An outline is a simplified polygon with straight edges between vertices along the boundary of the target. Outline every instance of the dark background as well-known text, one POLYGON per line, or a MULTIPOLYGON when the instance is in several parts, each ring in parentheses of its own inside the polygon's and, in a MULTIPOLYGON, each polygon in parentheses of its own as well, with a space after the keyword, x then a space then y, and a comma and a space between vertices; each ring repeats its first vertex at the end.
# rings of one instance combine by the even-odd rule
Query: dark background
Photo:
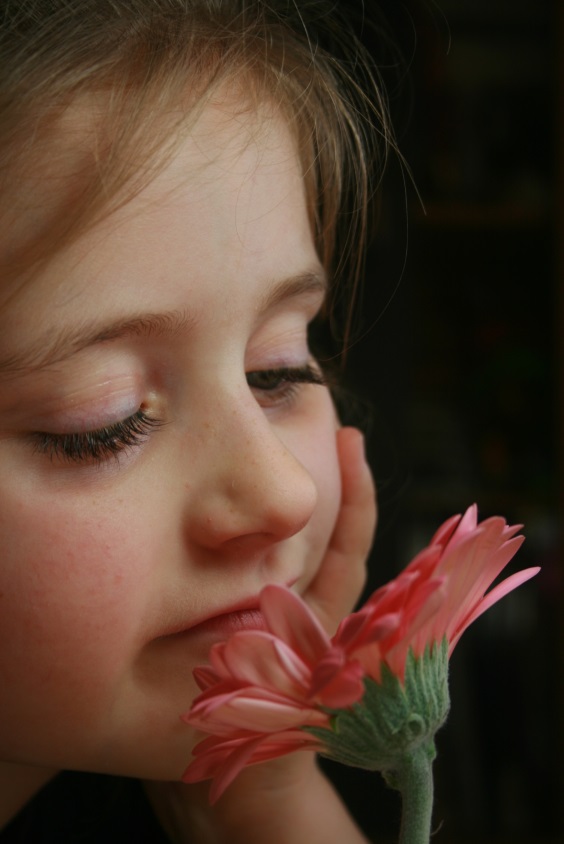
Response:
MULTIPOLYGON (((436 769, 435 843, 545 844, 564 840, 563 736, 564 582, 560 531, 562 435, 560 339, 563 333, 564 208, 563 185, 564 2, 557 0, 380 0, 379 6, 402 60, 373 35, 365 38, 382 64, 398 141, 414 180, 393 157, 384 180, 382 208, 376 238, 369 256, 362 311, 366 316, 348 353, 348 383, 364 398, 370 459, 379 487, 380 527, 370 565, 369 591, 394 576, 429 539, 442 520, 477 501, 482 518, 502 514, 511 523, 523 523, 526 542, 508 571, 541 564, 541 574, 490 610, 464 636, 451 661, 452 713, 439 736, 436 769)), ((385 787, 380 776, 329 765, 352 808, 373 840, 398 840, 400 799, 385 787)))

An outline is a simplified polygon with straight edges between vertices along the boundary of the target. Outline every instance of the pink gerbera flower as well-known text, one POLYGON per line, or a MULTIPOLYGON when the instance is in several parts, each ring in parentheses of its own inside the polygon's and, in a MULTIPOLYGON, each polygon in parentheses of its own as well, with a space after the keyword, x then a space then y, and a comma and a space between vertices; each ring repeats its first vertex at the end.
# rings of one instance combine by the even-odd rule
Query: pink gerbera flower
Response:
POLYGON ((187 783, 213 777, 210 799, 215 801, 243 767, 301 749, 310 749, 348 763, 393 774, 422 747, 432 760, 434 735, 448 713, 448 658, 465 629, 499 599, 538 572, 538 568, 525 569, 487 591, 524 540, 516 535, 520 526, 510 527, 498 516, 478 524, 475 505, 462 516, 451 517, 437 532, 428 545, 397 578, 376 591, 359 611, 346 617, 330 639, 305 603, 288 589, 269 585, 261 592, 260 605, 266 629, 238 632, 230 639, 211 648, 210 665, 196 669, 195 676, 202 691, 183 720, 210 735, 194 748, 195 757, 182 777, 187 783))
MULTIPOLYGON (((259 599, 265 629, 238 632, 226 642, 213 645, 210 656, 210 665, 196 669, 194 675, 202 691, 183 720, 212 735, 194 749, 196 757, 184 775, 186 783, 215 776, 210 796, 213 803, 244 766, 305 748, 320 749, 320 742, 302 728, 307 727, 330 728, 330 710, 349 707, 360 699, 364 692, 364 668, 354 656, 354 646, 349 650, 334 637, 333 642, 304 602, 287 588, 272 585, 264 588, 259 599)), ((390 635, 399 623, 399 615, 391 613, 370 621, 363 621, 363 646, 377 646, 379 640, 390 635)))

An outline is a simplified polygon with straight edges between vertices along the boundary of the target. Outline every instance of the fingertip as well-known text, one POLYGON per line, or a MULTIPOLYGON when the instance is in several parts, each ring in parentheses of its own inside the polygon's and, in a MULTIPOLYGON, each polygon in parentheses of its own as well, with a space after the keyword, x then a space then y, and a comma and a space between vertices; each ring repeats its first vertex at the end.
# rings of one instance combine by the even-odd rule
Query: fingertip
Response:
POLYGON ((350 460, 356 458, 361 462, 365 463, 366 459, 365 438, 363 432, 359 429, 351 426, 347 426, 339 429, 337 433, 338 445, 342 455, 350 460))
POLYGON ((365 438, 362 431, 354 427, 346 427, 339 430, 338 452, 341 468, 343 488, 343 501, 356 506, 360 505, 375 506, 376 498, 376 489, 372 472, 366 457, 365 438))
POLYGON ((368 491, 371 495, 375 495, 374 482, 369 464, 366 457, 365 438, 363 432, 352 426, 339 430, 340 440, 337 444, 344 491, 361 496, 368 491))

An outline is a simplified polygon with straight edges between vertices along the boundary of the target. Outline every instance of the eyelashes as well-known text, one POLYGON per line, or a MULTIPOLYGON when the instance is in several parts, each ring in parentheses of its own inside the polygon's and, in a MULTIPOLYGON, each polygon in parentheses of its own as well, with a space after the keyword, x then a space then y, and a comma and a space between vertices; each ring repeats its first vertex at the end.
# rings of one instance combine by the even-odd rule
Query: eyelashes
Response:
POLYGON ((320 371, 310 364, 298 367, 282 367, 273 369, 259 370, 247 373, 247 382, 254 391, 268 395, 269 401, 278 401, 291 398, 297 391, 300 385, 309 384, 325 385, 326 381, 320 371))
MULTIPOLYGON (((52 461, 56 460, 72 464, 99 464, 106 460, 119 457, 123 452, 143 444, 154 430, 163 426, 164 422, 147 414, 141 407, 136 413, 127 418, 100 429, 87 432, 58 433, 38 432, 32 434, 34 451, 47 457, 52 461)), ((283 367, 249 372, 246 376, 248 385, 253 391, 262 407, 284 407, 291 403, 303 385, 308 384, 324 385, 326 381, 321 373, 315 366, 308 364, 300 367, 283 367)))
POLYGON ((35 452, 48 456, 52 461, 56 458, 71 463, 93 462, 97 463, 112 457, 117 457, 124 451, 140 444, 146 439, 152 430, 164 424, 159 420, 148 416, 143 409, 139 409, 134 415, 103 428, 88 432, 78 432, 61 434, 40 432, 33 434, 35 452))

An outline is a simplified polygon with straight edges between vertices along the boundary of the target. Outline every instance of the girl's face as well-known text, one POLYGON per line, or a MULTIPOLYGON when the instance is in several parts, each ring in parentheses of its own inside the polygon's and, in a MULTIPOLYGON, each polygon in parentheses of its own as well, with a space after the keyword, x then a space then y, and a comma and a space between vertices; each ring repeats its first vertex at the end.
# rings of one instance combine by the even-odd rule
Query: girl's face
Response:
POLYGON ((170 162, 139 195, 60 253, 0 308, 0 685, 0 757, 4 762, 91 770, 152 778, 179 778, 188 762, 196 736, 179 718, 196 694, 191 669, 205 661, 210 644, 235 629, 256 623, 257 595, 266 583, 290 584, 303 593, 320 567, 338 512, 340 495, 334 412, 328 389, 312 382, 318 377, 307 346, 306 329, 323 300, 323 274, 312 241, 299 165, 288 131, 280 120, 230 114, 209 105, 170 162))

